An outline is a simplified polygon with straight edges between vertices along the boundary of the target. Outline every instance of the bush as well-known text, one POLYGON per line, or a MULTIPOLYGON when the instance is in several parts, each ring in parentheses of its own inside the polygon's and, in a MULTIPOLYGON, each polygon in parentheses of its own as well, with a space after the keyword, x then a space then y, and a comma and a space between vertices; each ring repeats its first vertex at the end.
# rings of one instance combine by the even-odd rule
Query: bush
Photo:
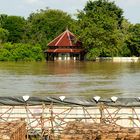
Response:
POLYGON ((13 44, 9 43, 5 43, 5 45, 4 43, 0 49, 0 61, 42 61, 44 58, 44 56, 40 45, 36 45, 24 44, 19 43, 13 44))
POLYGON ((9 61, 10 57, 11 57, 11 53, 7 50, 2 48, 1 50, 0 48, 0 61, 9 61))

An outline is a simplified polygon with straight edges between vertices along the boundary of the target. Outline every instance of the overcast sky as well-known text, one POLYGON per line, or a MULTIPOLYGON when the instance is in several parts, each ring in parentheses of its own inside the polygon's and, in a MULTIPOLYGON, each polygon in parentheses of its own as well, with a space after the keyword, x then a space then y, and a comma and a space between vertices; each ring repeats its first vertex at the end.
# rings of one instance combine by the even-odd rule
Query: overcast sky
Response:
MULTIPOLYGON (((60 9, 65 11, 71 14, 73 14, 78 10, 76 9, 80 10, 83 9, 85 4, 88 1, 86 0, 0 0, 0 14, 16 15, 25 16, 23 17, 28 17, 30 13, 35 11, 38 9, 43 9, 46 7, 48 7, 54 9, 60 9)), ((118 6, 124 10, 124 16, 132 23, 140 23, 140 0, 109 0, 111 1, 115 1, 118 6)))

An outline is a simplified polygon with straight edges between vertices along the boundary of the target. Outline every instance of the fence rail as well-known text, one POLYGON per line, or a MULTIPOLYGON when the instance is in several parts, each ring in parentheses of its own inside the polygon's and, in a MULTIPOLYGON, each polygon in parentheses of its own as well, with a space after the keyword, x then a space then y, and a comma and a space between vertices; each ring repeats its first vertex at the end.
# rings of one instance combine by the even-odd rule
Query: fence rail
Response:
POLYGON ((119 126, 140 129, 140 99, 138 98, 127 98, 125 99, 119 98, 113 101, 109 99, 101 100, 96 101, 96 100, 76 98, 72 99, 73 98, 62 99, 64 100, 57 98, 49 98, 45 99, 35 98, 28 99, 28 101, 25 101, 21 98, 13 98, 5 97, 7 98, 2 97, 1 99, 0 97, 0 122, 7 122, 22 119, 26 121, 27 125, 27 129, 28 135, 38 135, 42 137, 46 136, 51 137, 58 135, 60 135, 63 131, 68 123, 76 121, 88 123, 110 124, 115 126, 119 126))
POLYGON ((120 107, 113 107, 107 106, 103 104, 97 104, 99 105, 95 107, 91 107, 75 106, 57 106, 52 103, 50 105, 46 105, 42 103, 42 105, 30 106, 29 107, 27 103, 25 106, 0 106, 0 121, 3 122, 13 121, 16 120, 23 119, 27 122, 27 126, 28 134, 37 135, 41 136, 41 137, 45 136, 60 135, 66 126, 70 121, 78 121, 90 123, 100 123, 117 125, 125 127, 136 128, 140 128, 140 108, 138 107, 126 107, 128 108, 120 107))

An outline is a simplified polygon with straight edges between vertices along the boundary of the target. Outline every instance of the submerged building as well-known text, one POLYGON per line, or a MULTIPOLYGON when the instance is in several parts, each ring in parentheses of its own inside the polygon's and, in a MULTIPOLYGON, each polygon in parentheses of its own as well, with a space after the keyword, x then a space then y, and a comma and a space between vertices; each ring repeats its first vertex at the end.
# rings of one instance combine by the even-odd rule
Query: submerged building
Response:
POLYGON ((84 60, 84 55, 85 53, 83 48, 82 50, 82 44, 79 40, 78 42, 76 36, 67 29, 67 30, 62 33, 53 40, 48 44, 48 48, 45 52, 46 56, 46 60, 50 61, 59 60, 84 60))

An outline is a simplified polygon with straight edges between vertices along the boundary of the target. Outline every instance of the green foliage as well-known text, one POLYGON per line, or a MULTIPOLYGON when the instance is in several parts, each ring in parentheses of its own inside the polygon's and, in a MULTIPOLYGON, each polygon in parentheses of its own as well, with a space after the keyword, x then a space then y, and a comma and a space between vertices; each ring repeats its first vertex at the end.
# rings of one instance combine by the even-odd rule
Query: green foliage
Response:
POLYGON ((129 48, 127 43, 130 38, 131 34, 129 30, 130 30, 130 29, 133 25, 130 23, 125 19, 122 21, 121 30, 123 34, 123 40, 124 38, 123 42, 124 42, 122 46, 122 51, 120 52, 121 56, 127 57, 131 56, 131 50, 129 48))
POLYGON ((17 16, 6 16, 8 17, 3 17, 4 21, 2 23, 2 27, 7 30, 8 30, 9 34, 8 41, 13 43, 17 43, 21 42, 23 33, 24 31, 24 27, 26 23, 24 18, 17 16))
POLYGON ((130 51, 130 55, 133 56, 140 56, 140 24, 136 24, 136 25, 130 27, 129 33, 130 31, 130 36, 128 40, 127 41, 127 45, 130 51))
POLYGON ((24 44, 19 43, 17 44, 5 43, 5 45, 4 43, 0 49, 0 61, 42 61, 44 58, 42 50, 40 45, 36 45, 24 44))
POLYGON ((0 43, 6 42, 8 38, 9 34, 8 30, 1 28, 0 29, 0 43))
POLYGON ((3 14, 0 15, 0 61, 37 61, 43 59, 43 51, 47 48, 47 44, 53 39, 65 30, 67 27, 78 36, 79 34, 79 39, 83 44, 83 48, 87 51, 86 58, 92 61, 96 57, 102 57, 125 56, 140 56, 140 24, 133 25, 126 20, 123 16, 123 10, 116 6, 114 2, 110 2, 109 0, 89 0, 83 10, 77 13, 77 19, 73 19, 69 14, 60 10, 47 9, 43 10, 42 9, 36 12, 31 14, 26 20, 22 17, 16 16, 10 16, 3 14), (4 43, 9 42, 11 43, 4 43))
POLYGON ((86 58, 89 60, 93 60, 100 55, 100 50, 96 48, 93 49, 92 47, 91 51, 90 49, 88 54, 87 52, 86 58))
POLYGON ((4 25, 5 21, 7 17, 7 15, 5 14, 1 14, 0 17, 0 27, 1 29, 4 25))
POLYGON ((88 1, 86 6, 85 6, 84 10, 79 12, 78 17, 79 34, 84 46, 84 48, 86 48, 89 54, 86 55, 91 57, 89 58, 92 58, 91 54, 93 54, 93 57, 98 56, 119 56, 121 51, 122 51, 122 46, 124 42, 124 38, 123 34, 121 30, 122 20, 123 22, 123 15, 122 17, 123 12, 120 8, 116 6, 114 2, 110 2, 107 0, 101 0, 91 1, 92 0, 88 1), (97 53, 95 55, 95 52, 99 52, 97 53), (95 51, 92 50, 95 49, 95 51))
POLYGON ((72 21, 72 20, 71 16, 67 14, 67 13, 60 10, 55 10, 47 9, 45 10, 41 10, 35 13, 32 13, 28 19, 27 22, 28 23, 27 26, 26 30, 25 41, 28 42, 35 44, 37 43, 41 44, 43 49, 46 48, 48 43, 55 37, 61 33, 69 26, 72 21))
POLYGON ((9 61, 9 59, 11 56, 10 52, 7 50, 3 48, 1 48, 0 51, 0 61, 9 61))

